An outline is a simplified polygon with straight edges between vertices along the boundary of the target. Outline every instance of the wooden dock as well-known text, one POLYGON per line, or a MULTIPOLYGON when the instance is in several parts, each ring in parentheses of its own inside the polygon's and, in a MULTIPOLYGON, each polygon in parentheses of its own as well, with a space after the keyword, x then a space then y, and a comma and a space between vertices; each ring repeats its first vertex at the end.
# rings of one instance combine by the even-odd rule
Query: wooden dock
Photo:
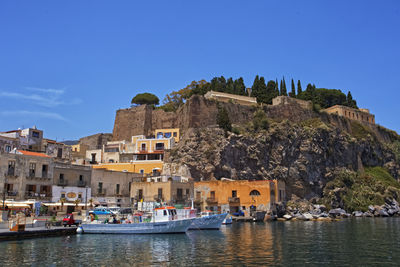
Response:
POLYGON ((38 227, 36 228, 28 228, 24 231, 17 232, 9 231, 9 229, 1 229, 0 232, 0 241, 17 240, 27 239, 32 238, 38 238, 58 236, 75 235, 76 233, 77 227, 53 227, 49 229, 48 229, 44 227, 38 227))

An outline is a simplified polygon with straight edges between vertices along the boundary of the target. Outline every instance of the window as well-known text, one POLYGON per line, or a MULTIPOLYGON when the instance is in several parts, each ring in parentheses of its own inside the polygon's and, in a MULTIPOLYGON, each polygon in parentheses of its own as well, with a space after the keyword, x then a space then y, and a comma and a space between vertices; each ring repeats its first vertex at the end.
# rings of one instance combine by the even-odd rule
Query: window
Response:
POLYGON ((177 191, 177 199, 182 199, 183 197, 183 190, 180 188, 178 188, 177 191))
POLYGON ((232 190, 232 197, 237 197, 237 190, 232 190))
POLYGON ((29 166, 29 177, 33 177, 31 178, 35 177, 36 163, 30 163, 29 166))
POLYGON ((177 137, 177 132, 174 132, 173 135, 173 137, 177 137))
POLYGON ((79 175, 79 181, 82 182, 83 180, 83 175, 79 175))
POLYGON ((164 216, 167 216, 167 210, 164 210, 163 213, 164 216))
POLYGON ((103 190, 103 184, 104 183, 100 182, 98 184, 98 193, 101 194, 103 190))
POLYGON ((109 159, 109 163, 114 163, 114 160, 113 159, 109 159))
POLYGON ((144 169, 142 169, 138 172, 140 172, 140 174, 144 174, 144 169))
POLYGON ((32 137, 37 138, 41 137, 40 136, 40 132, 36 131, 32 131, 32 137))
POLYGON ((15 161, 9 161, 8 164, 8 170, 7 174, 10 176, 14 176, 15 174, 15 161))
POLYGON ((141 151, 146 151, 146 145, 147 144, 143 143, 141 145, 141 151))
POLYGON ((92 164, 96 163, 96 153, 92 153, 91 156, 92 157, 91 162, 92 164))
POLYGON ((78 199, 82 199, 82 193, 78 193, 78 199))
POLYGON ((261 193, 257 190, 253 190, 250 192, 250 196, 259 196, 260 194, 261 193))
POLYGON ((62 158, 62 152, 63 154, 62 148, 58 148, 57 153, 57 158, 62 158))
POLYGON ((138 200, 144 199, 143 198, 143 189, 139 189, 138 192, 138 200))
POLYGON ((189 196, 190 192, 190 190, 188 189, 186 189, 186 196, 189 196))
POLYGON ((61 194, 61 198, 65 198, 65 192, 62 192, 61 194))
POLYGON ((120 194, 120 184, 116 184, 116 194, 120 194))
POLYGON ((210 197, 211 199, 215 199, 215 191, 211 191, 210 193, 210 197))
POLYGON ((155 150, 164 150, 164 143, 156 143, 155 150))
POLYGON ((158 199, 162 199, 163 192, 162 188, 158 188, 158 199))
POLYGON ((172 136, 171 132, 168 132, 164 134, 165 139, 166 138, 170 138, 172 136))
POLYGON ((12 148, 10 145, 6 145, 5 151, 8 152, 10 152, 12 148))
POLYGON ((201 192, 200 191, 196 191, 196 200, 200 200, 201 198, 201 192))
POLYGON ((64 174, 62 173, 60 173, 59 178, 60 183, 63 183, 64 181, 64 174))
POLYGON ((48 166, 49 165, 42 165, 42 178, 47 178, 48 166))

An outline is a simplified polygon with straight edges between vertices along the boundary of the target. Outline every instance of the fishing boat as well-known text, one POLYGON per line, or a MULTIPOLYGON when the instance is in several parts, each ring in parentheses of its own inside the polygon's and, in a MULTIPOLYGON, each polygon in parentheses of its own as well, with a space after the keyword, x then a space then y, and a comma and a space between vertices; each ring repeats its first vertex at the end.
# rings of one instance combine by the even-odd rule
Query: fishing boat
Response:
POLYGON ((101 234, 154 234, 177 233, 185 233, 191 225, 194 220, 193 218, 187 218, 179 219, 175 207, 163 207, 154 209, 153 213, 148 218, 144 215, 136 215, 120 223, 112 223, 106 222, 106 223, 95 220, 89 223, 82 223, 81 226, 82 233, 101 234))
POLYGON ((225 225, 232 224, 232 220, 233 222, 232 217, 231 215, 227 215, 223 221, 222 224, 225 225))
POLYGON ((194 219, 192 223, 189 228, 189 230, 219 230, 223 222, 227 215, 227 213, 219 214, 214 214, 210 211, 201 212, 200 217, 196 217, 196 210, 193 208, 185 208, 183 209, 178 209, 178 214, 180 218, 192 218, 194 219))

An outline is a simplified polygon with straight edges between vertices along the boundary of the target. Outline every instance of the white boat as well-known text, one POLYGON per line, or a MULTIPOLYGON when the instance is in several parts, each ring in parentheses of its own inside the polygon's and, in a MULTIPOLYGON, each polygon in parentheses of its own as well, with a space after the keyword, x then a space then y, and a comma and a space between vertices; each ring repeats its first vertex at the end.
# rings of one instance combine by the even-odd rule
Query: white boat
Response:
POLYGON ((189 228, 189 230, 216 230, 220 229, 221 226, 223 221, 226 217, 228 213, 218 214, 212 214, 212 212, 207 211, 201 213, 201 217, 196 217, 196 210, 192 208, 184 208, 186 209, 181 209, 177 210, 178 212, 178 216, 181 218, 194 218, 194 220, 189 228))
POLYGON ((148 219, 144 219, 140 216, 136 216, 132 217, 132 220, 128 220, 123 223, 105 223, 97 221, 93 221, 89 223, 82 223, 81 227, 84 233, 107 234, 152 234, 175 233, 185 233, 192 223, 194 219, 191 218, 179 219, 178 218, 175 208, 171 207, 164 207, 155 209, 152 216, 148 219))
POLYGON ((224 225, 232 224, 233 218, 232 220, 232 216, 228 214, 225 218, 223 222, 221 223, 224 225))

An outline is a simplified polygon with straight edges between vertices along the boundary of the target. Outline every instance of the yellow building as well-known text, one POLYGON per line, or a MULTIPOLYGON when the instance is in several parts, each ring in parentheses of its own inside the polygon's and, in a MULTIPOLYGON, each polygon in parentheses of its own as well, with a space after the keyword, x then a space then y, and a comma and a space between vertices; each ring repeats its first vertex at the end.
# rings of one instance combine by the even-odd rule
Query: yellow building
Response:
POLYGON ((333 106, 323 110, 325 112, 331 114, 337 114, 337 115, 345 117, 349 119, 354 120, 365 123, 375 124, 375 115, 371 114, 368 109, 361 109, 363 108, 357 109, 340 105, 335 105, 333 106))
POLYGON ((209 209, 214 210, 236 212, 240 210, 246 211, 247 215, 252 210, 270 211, 276 202, 284 201, 285 197, 285 186, 284 182, 275 180, 256 180, 252 181, 242 180, 220 180, 218 181, 205 181, 195 182, 194 186, 195 192, 194 200, 197 207, 203 210, 209 209))
POLYGON ((95 169, 104 169, 108 170, 125 172, 140 173, 144 175, 159 175, 159 173, 161 173, 163 166, 163 162, 160 160, 156 161, 137 161, 126 163, 105 163, 94 165, 91 166, 95 169))
POLYGON ((157 139, 160 138, 168 138, 172 137, 174 138, 176 143, 178 143, 180 139, 180 132, 179 128, 171 128, 167 129, 159 129, 155 130, 155 136, 157 139))
POLYGON ((191 199, 193 196, 193 182, 191 178, 189 178, 178 176, 159 176, 155 177, 148 177, 145 181, 141 182, 137 182, 131 183, 131 198, 138 202, 152 202, 167 203, 170 205, 179 204, 183 204, 190 205, 191 199))

